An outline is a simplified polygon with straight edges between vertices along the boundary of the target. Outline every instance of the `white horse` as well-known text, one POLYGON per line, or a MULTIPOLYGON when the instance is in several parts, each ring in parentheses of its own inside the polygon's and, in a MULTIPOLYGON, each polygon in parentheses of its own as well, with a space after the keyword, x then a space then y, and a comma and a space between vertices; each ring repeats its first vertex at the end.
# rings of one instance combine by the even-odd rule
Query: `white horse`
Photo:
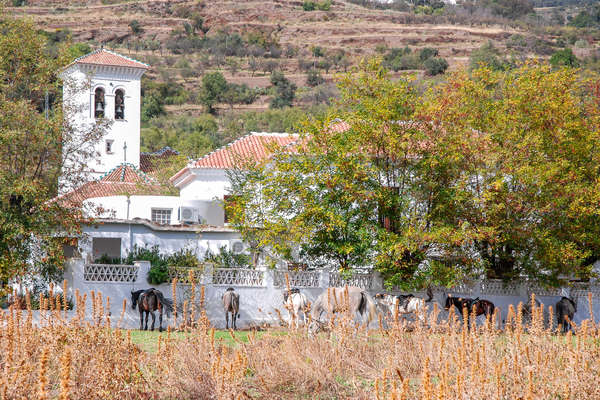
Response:
POLYGON ((377 309, 375 301, 365 290, 358 287, 347 286, 345 287, 331 287, 325 290, 315 301, 311 307, 311 323, 308 328, 309 334, 313 335, 320 331, 325 329, 325 322, 321 320, 323 314, 331 315, 347 311, 353 316, 360 314, 364 326, 368 327, 377 314, 377 309))
POLYGON ((284 307, 288 310, 289 316, 289 328, 292 328, 295 320, 296 329, 299 325, 300 317, 302 314, 302 323, 305 324, 306 322, 306 315, 309 310, 309 303, 305 295, 301 293, 298 288, 294 288, 289 290, 284 290, 283 294, 284 300, 284 307))
POLYGON ((381 308, 382 308, 394 318, 396 315, 404 317, 411 314, 417 315, 422 322, 428 307, 426 303, 431 302, 433 296, 431 290, 427 289, 428 299, 422 299, 411 294, 405 295, 397 295, 397 296, 381 293, 376 294, 375 298, 381 308))

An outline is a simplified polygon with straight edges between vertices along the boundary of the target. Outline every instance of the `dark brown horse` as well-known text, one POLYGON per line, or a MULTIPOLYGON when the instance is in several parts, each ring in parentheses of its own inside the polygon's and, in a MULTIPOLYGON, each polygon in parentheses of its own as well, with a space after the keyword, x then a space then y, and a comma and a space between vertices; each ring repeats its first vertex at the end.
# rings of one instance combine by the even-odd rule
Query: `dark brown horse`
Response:
POLYGON ((577 311, 577 302, 569 298, 563 296, 556 304, 555 308, 556 310, 557 322, 560 328, 561 332, 566 334, 571 328, 572 330, 571 322, 574 316, 577 311))
POLYGON ((483 315, 490 316, 494 314, 495 307, 493 303, 487 300, 483 300, 478 298, 473 299, 471 298, 456 297, 448 295, 446 299, 445 306, 444 308, 447 310, 452 306, 456 307, 461 313, 463 308, 466 308, 470 314, 475 308, 475 316, 483 315))
POLYGON ((148 315, 152 315, 152 324, 150 330, 154 331, 155 319, 154 311, 159 310, 159 331, 162 331, 162 327, 163 311, 165 311, 168 318, 173 309, 173 302, 169 299, 165 298, 160 290, 154 288, 131 291, 132 309, 135 309, 137 304, 140 315, 140 330, 148 330, 148 315), (145 314, 145 326, 144 323, 144 312, 145 314))

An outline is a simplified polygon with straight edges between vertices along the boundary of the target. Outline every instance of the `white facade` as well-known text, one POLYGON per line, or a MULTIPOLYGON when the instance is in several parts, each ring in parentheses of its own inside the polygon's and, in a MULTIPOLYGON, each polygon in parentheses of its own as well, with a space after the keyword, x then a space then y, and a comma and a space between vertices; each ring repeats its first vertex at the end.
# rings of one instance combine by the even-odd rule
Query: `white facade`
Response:
POLYGON ((141 77, 149 66, 101 48, 76 60, 62 71, 61 76, 65 82, 64 93, 65 110, 72 110, 66 117, 74 127, 80 127, 81 135, 100 120, 111 121, 110 129, 97 148, 98 157, 87 165, 91 182, 65 195, 77 199, 100 223, 85 227, 83 236, 79 241, 79 252, 89 262, 103 255, 113 257, 125 257, 134 246, 160 246, 161 252, 170 253, 183 248, 192 248, 201 259, 208 249, 214 253, 223 247, 235 251, 247 251, 247 245, 240 246, 239 234, 227 226, 224 206, 224 200, 231 187, 227 171, 234 166, 238 155, 250 157, 257 161, 269 156, 268 144, 274 142, 284 146, 296 140, 297 136, 273 133, 252 133, 197 160, 193 161, 171 179, 171 183, 180 191, 179 195, 159 195, 164 192, 153 178, 140 171, 141 77))
POLYGON ((97 93, 103 92, 102 112, 104 118, 112 122, 106 135, 96 146, 97 158, 88 165, 91 180, 98 178, 121 163, 126 162, 139 167, 140 161, 140 124, 141 102, 141 77, 147 69, 141 68, 113 65, 87 64, 76 61, 62 71, 61 77, 70 84, 64 84, 63 101, 66 109, 71 110, 72 115, 68 115, 74 126, 82 126, 82 131, 86 131, 83 127, 96 123, 97 93), (117 97, 123 95, 122 109, 118 110, 117 97))
POLYGON ((161 210, 165 214, 170 215, 168 225, 194 225, 198 224, 214 226, 224 226, 224 212, 222 200, 223 193, 219 200, 213 199, 200 200, 196 199, 189 200, 181 196, 161 196, 139 195, 125 196, 125 195, 91 198, 84 201, 84 205, 93 206, 86 209, 101 208, 102 212, 94 217, 126 220, 141 219, 152 221, 156 219, 156 211, 161 210), (153 209, 155 214, 153 219, 153 209))
POLYGON ((124 257, 135 247, 147 247, 158 246, 161 252, 167 254, 173 253, 181 249, 190 249, 202 260, 207 251, 218 253, 219 249, 223 247, 230 249, 233 243, 239 240, 239 233, 225 227, 189 227, 158 226, 142 219, 121 220, 112 219, 110 220, 100 221, 96 224, 85 226, 84 231, 85 236, 80 240, 79 247, 82 258, 88 262, 92 262, 104 254, 113 257, 124 257))

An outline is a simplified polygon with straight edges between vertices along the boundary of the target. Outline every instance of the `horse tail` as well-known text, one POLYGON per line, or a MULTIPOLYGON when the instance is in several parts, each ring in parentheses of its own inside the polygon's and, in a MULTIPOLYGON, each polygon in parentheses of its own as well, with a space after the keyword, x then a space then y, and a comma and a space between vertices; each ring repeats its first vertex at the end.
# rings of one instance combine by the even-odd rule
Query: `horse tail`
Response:
POLYGON ((428 298, 424 300, 427 304, 427 302, 431 302, 433 298, 433 294, 430 286, 429 288, 428 286, 427 290, 427 294, 428 298))
POLYGON ((359 307, 359 311, 362 316, 366 313, 366 319, 367 327, 371 323, 377 313, 376 308, 376 304, 373 298, 366 292, 361 292, 362 300, 361 298, 361 303, 359 307))
POLYGON ((159 302, 165 310, 168 318, 169 316, 170 318, 171 313, 173 310, 173 301, 170 299, 165 298, 163 294, 159 290, 155 290, 155 294, 157 297, 159 302))

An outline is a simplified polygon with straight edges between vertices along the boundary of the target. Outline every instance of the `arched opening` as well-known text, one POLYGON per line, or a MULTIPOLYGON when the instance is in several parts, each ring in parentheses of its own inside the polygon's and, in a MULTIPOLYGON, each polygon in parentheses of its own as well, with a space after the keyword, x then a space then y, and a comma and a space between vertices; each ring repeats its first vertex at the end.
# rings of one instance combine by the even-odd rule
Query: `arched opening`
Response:
POLYGON ((118 120, 123 120, 124 118, 124 92, 122 89, 118 89, 115 93, 115 119, 118 120))
POLYGON ((94 112, 95 118, 103 118, 105 114, 105 93, 104 89, 99 87, 95 90, 94 107, 94 112))

